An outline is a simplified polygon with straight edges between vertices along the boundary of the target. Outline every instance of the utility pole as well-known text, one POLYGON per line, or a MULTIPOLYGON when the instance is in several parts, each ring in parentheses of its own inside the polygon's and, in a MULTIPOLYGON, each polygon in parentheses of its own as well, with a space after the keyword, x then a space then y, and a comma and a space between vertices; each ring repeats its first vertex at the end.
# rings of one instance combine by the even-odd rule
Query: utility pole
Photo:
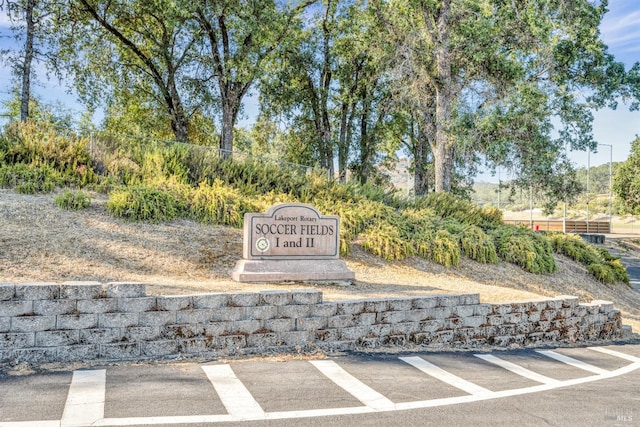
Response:
POLYGON ((613 144, 599 144, 597 145, 605 146, 609 147, 610 151, 609 166, 609 201, 608 206, 609 226, 609 232, 612 233, 612 160, 613 144))

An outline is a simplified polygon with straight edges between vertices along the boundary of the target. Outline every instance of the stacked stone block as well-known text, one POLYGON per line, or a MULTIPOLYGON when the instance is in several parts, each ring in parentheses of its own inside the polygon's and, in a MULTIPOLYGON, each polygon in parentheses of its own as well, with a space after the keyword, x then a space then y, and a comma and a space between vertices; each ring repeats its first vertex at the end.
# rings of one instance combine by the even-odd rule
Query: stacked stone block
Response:
POLYGON ((145 284, 131 283, 66 282, 68 283, 0 284, 0 363, 24 361, 34 363, 61 361, 114 360, 136 360, 162 357, 215 356, 319 349, 326 350, 345 350, 361 348, 422 346, 470 348, 487 345, 501 346, 569 343, 615 338, 622 334, 621 315, 610 302, 602 301, 579 305, 577 297, 565 296, 542 300, 497 304, 480 303, 478 294, 427 296, 423 297, 324 302, 320 290, 266 291, 255 293, 227 293, 181 296, 146 296, 145 284))

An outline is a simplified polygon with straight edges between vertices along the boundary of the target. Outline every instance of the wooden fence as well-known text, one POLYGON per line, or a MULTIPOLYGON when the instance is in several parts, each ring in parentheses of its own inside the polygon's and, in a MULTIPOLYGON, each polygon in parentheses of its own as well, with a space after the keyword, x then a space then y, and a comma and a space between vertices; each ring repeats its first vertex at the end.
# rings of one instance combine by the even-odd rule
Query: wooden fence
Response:
POLYGON ((503 220, 505 224, 517 225, 529 227, 537 231, 556 231, 570 233, 600 233, 607 234, 611 233, 610 221, 600 221, 568 220, 565 221, 565 229, 563 230, 563 220, 534 220, 532 224, 529 220, 503 220))

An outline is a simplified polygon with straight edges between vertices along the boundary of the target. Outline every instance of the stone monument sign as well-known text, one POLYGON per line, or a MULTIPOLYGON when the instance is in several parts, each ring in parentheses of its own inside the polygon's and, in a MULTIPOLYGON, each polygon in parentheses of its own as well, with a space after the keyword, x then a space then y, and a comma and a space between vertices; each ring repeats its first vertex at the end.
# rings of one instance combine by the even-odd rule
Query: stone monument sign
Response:
POLYGON ((265 214, 253 213, 244 214, 243 260, 238 261, 232 275, 233 280, 244 282, 309 281, 342 281, 354 279, 354 274, 339 257, 339 242, 340 218, 336 216, 325 216, 312 206, 300 203, 289 203, 272 206, 265 214))

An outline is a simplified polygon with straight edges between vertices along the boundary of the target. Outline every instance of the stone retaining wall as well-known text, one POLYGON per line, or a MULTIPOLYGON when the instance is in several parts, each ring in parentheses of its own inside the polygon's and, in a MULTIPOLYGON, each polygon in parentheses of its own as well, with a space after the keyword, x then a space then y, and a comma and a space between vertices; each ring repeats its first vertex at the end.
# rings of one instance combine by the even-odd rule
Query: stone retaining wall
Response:
POLYGON ((565 296, 550 299, 498 304, 480 303, 478 294, 428 296, 392 299, 374 299, 332 302, 323 302, 321 292, 316 290, 266 291, 257 293, 207 294, 184 296, 147 296, 144 284, 130 283, 68 282, 60 284, 0 284, 0 359, 1 363, 106 360, 125 360, 185 356, 215 356, 308 350, 342 350, 391 346, 395 347, 412 346, 471 348, 486 345, 506 346, 511 344, 526 345, 567 343, 615 338, 622 335, 621 315, 610 302, 598 301, 579 305, 577 297, 565 296))

